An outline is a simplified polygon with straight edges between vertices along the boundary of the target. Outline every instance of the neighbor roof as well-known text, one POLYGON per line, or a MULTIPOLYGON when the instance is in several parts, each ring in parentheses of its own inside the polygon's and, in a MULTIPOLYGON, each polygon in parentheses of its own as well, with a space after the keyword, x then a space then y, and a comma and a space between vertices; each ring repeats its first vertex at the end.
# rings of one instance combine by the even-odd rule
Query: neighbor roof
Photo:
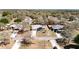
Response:
POLYGON ((61 29, 65 26, 61 25, 52 25, 52 28, 55 29, 61 29))
POLYGON ((22 29, 24 27, 22 25, 18 24, 13 24, 9 27, 14 27, 16 29, 22 29))

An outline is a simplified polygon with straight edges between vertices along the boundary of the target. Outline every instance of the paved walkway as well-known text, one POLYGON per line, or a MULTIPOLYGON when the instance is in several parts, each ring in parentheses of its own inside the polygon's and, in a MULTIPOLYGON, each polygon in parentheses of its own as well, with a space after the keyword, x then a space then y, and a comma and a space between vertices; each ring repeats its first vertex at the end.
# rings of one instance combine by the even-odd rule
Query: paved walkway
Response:
POLYGON ((57 49, 61 49, 59 45, 58 44, 55 39, 51 40, 50 41, 50 42, 52 46, 52 48, 55 47, 57 47, 57 49))
POLYGON ((21 47, 20 39, 22 39, 22 37, 18 35, 14 38, 15 42, 12 48, 13 49, 19 49, 20 45, 21 47))
POLYGON ((63 38, 60 33, 56 33, 57 38, 63 38))
POLYGON ((62 38, 61 34, 57 33, 56 34, 57 37, 54 39, 50 40, 50 42, 52 46, 53 47, 57 47, 57 49, 61 49, 61 48, 58 44, 55 39, 60 38, 62 38))
POLYGON ((15 43, 12 48, 13 49, 19 49, 19 48, 21 45, 20 41, 18 40, 17 39, 15 43))

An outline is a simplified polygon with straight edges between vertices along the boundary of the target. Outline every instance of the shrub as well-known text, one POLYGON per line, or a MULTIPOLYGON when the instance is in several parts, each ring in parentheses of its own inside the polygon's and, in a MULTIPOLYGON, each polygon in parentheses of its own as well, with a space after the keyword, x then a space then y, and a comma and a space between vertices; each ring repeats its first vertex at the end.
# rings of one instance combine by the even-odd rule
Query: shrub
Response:
POLYGON ((6 16, 11 13, 7 12, 4 11, 2 14, 2 16, 6 16))
POLYGON ((78 44, 79 44, 79 34, 74 38, 74 42, 78 44))
POLYGON ((22 21, 21 19, 17 19, 13 21, 16 22, 18 23, 22 21))
POLYGON ((1 20, 0 18, 0 22, 5 24, 9 23, 8 19, 4 18, 2 18, 1 20))
POLYGON ((21 42, 23 44, 31 44, 31 41, 28 39, 23 38, 21 42))
POLYGON ((75 17, 74 16, 70 16, 69 19, 69 21, 71 21, 75 20, 75 17))

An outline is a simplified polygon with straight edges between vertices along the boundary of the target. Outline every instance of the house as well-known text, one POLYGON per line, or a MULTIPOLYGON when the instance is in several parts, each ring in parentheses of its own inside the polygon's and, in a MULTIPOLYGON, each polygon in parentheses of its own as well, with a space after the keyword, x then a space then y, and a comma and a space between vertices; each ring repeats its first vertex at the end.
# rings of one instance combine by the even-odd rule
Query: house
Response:
MULTIPOLYGON (((38 37, 40 35, 38 34, 43 34, 45 37, 45 33, 47 33, 50 32, 48 30, 50 29, 46 26, 48 25, 32 25, 32 37, 35 37, 37 32, 38 37), (47 31, 47 32, 46 32, 46 31, 47 31)), ((48 35, 50 34, 46 34, 48 35)))
POLYGON ((11 28, 14 30, 23 30, 23 26, 19 24, 14 24, 10 25, 10 29, 11 28))
POLYGON ((42 25, 32 25, 32 33, 31 37, 36 37, 36 35, 37 29, 42 27, 42 25))

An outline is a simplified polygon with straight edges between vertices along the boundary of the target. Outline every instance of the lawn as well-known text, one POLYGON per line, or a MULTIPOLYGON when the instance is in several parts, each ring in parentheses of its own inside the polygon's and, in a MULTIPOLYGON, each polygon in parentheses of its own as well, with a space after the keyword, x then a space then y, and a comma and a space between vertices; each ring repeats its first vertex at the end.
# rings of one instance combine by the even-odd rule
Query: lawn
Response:
POLYGON ((52 48, 51 43, 47 41, 43 40, 30 40, 33 42, 31 44, 25 45, 21 45, 20 49, 48 49, 52 48))

